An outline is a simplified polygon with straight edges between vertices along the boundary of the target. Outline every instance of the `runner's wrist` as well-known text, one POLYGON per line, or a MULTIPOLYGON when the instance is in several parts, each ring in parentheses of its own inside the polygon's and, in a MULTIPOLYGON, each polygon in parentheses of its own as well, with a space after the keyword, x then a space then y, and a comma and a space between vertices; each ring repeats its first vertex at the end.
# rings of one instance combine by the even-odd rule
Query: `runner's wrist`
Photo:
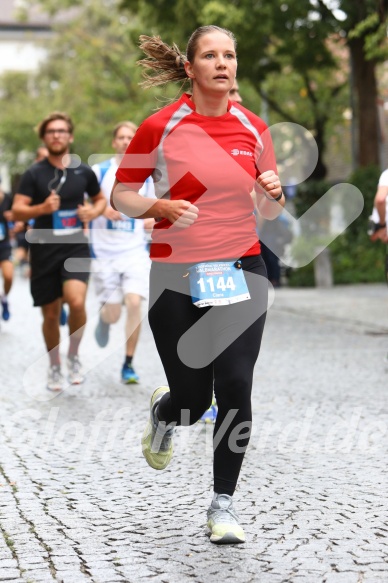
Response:
POLYGON ((278 196, 273 198, 273 201, 278 202, 281 200, 284 194, 282 190, 278 196))
POLYGON ((265 191, 264 193, 266 198, 272 202, 279 202, 282 198, 284 194, 282 190, 279 195, 276 197, 270 196, 269 197, 265 191))
POLYGON ((377 223, 372 220, 370 220, 368 225, 368 229, 367 232, 369 236, 372 236, 379 231, 383 229, 386 229, 386 222, 381 223, 377 223))
POLYGON ((152 216, 149 218, 154 218, 156 219, 161 218, 165 218, 168 213, 168 209, 170 205, 170 201, 162 200, 160 199, 155 202, 151 208, 152 208, 152 216))

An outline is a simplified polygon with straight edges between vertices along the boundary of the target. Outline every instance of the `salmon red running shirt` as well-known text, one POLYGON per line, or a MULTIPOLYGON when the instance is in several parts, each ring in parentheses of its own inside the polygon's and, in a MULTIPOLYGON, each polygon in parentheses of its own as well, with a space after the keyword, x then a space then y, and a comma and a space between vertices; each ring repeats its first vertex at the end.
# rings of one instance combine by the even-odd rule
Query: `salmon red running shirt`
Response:
POLYGON ((229 101, 227 113, 221 116, 211 117, 198 114, 188 94, 183 94, 178 101, 165 107, 145 120, 140 126, 131 142, 116 174, 117 180, 137 192, 148 176, 152 174, 157 198, 173 199, 183 199, 196 205, 199 210, 198 218, 190 227, 183 229, 174 226, 166 219, 160 219, 154 227, 150 255, 153 260, 171 263, 213 261, 238 258, 260 253, 251 193, 257 176, 268 169, 277 172, 271 137, 266 125, 261 119, 239 104, 229 101))

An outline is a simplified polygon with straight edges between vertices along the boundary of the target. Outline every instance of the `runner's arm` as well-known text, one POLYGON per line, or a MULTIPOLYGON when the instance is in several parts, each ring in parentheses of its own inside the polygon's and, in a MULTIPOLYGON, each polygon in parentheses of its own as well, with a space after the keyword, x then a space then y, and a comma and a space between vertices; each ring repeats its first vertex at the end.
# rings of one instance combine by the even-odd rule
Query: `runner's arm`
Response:
POLYGON ((257 179, 255 184, 256 200, 257 209, 260 215, 265 219, 272 220, 276 218, 280 215, 285 204, 285 199, 280 181, 278 176, 273 170, 269 170, 262 173, 257 179), (280 200, 275 200, 275 199, 281 195, 280 200))
POLYGON ((115 209, 125 214, 130 217, 143 219, 152 218, 156 219, 165 218, 179 227, 184 228, 188 227, 195 221, 198 216, 198 208, 187 201, 182 199, 176 200, 150 199, 144 197, 116 179, 112 189, 111 198, 111 206, 115 209))
POLYGON ((374 242, 378 240, 382 241, 384 243, 388 243, 388 231, 386 223, 387 222, 386 209, 386 201, 388 194, 388 186, 382 184, 378 186, 374 201, 374 206, 378 213, 379 219, 379 224, 382 225, 381 228, 377 229, 370 237, 371 241, 374 242))
POLYGON ((31 219, 34 219, 42 215, 51 214, 60 207, 60 197, 53 190, 50 195, 41 203, 36 205, 32 205, 32 198, 22 194, 15 194, 13 201, 12 209, 14 220, 17 220, 27 222, 31 219))
POLYGON ((79 205, 77 210, 77 214, 79 218, 82 222, 89 222, 95 219, 103 213, 107 205, 106 199, 101 190, 97 195, 89 198, 91 204, 87 204, 79 205))
POLYGON ((379 186, 376 193, 374 203, 379 215, 379 224, 386 224, 386 201, 388 194, 388 186, 379 186))

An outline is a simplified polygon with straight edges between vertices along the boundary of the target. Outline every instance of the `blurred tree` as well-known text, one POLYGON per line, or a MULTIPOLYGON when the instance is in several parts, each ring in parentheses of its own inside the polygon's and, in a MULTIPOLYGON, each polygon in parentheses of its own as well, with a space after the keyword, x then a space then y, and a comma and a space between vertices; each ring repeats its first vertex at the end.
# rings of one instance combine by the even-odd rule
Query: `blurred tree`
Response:
POLYGON ((380 133, 377 107, 378 91, 376 72, 377 63, 387 58, 388 54, 387 34, 388 0, 338 0, 334 2, 329 2, 322 0, 313 0, 321 19, 334 31, 345 39, 350 51, 351 73, 351 89, 354 95, 354 103, 353 112, 358 135, 357 144, 357 165, 362 167, 370 165, 379 165, 379 137, 380 133))
POLYGON ((276 113, 271 122, 283 120, 302 125, 312 132, 317 142, 319 155, 318 162, 313 174, 317 179, 326 176, 326 168, 323 160, 326 141, 325 131, 332 111, 336 105, 335 99, 344 86, 344 78, 338 81, 333 73, 338 62, 326 45, 327 27, 306 30, 310 4, 308 0, 290 0, 282 2, 275 0, 271 3, 260 0, 253 3, 249 0, 236 0, 232 3, 226 3, 220 0, 197 0, 193 1, 173 0, 123 0, 122 5, 135 12, 168 42, 175 41, 183 47, 192 31, 199 25, 213 23, 230 29, 235 33, 238 44, 238 77, 249 81, 261 99, 262 108, 260 113, 257 107, 252 109, 266 118, 266 106, 276 113))
MULTIPOLYGON (((273 0, 269 2, 262 0, 235 0, 229 3, 217 0, 122 0, 122 5, 137 14, 150 25, 154 32, 164 35, 166 41, 182 43, 197 26, 212 23, 229 28, 235 33, 239 44, 239 79, 248 78, 266 103, 284 119, 304 125, 313 132, 318 145, 320 156, 313 177, 319 179, 325 176, 326 170, 323 160, 326 141, 326 128, 336 108, 337 98, 342 92, 347 77, 338 78, 338 59, 334 56, 333 43, 346 44, 350 51, 354 83, 352 87, 356 97, 354 112, 358 127, 358 165, 378 164, 379 152, 379 134, 377 114, 377 87, 375 70, 377 61, 387 56, 386 35, 387 0, 273 0), (292 74, 295 81, 294 90, 288 95, 280 88, 292 74), (273 74, 279 76, 277 85, 273 74), (272 73, 272 78, 267 87, 267 81, 272 73)), ((348 65, 342 65, 348 74, 348 65)))
POLYGON ((28 164, 32 162, 35 151, 39 143, 38 139, 33 129, 39 119, 39 103, 32 103, 30 96, 30 90, 31 78, 29 74, 22 72, 7 72, 0 77, 0 96, 2 103, 0 110, 0 145, 2 161, 8 164, 13 175, 18 174, 23 171, 28 164))
MULTIPOLYGON (((31 162, 39 140, 33 129, 42 118, 53 110, 64 110, 72 116, 76 127, 74 149, 86 163, 89 155, 95 153, 111 153, 111 129, 119 120, 130 119, 139 124, 155 107, 154 95, 149 94, 138 86, 142 74, 136 64, 138 53, 136 46, 138 35, 138 19, 118 9, 118 0, 89 0, 82 4, 72 20, 55 25, 56 34, 48 46, 48 59, 35 73, 8 73, 0 77, 0 96, 2 103, 0 110, 0 142, 3 159, 9 163, 13 173, 20 172, 31 162)), ((61 8, 67 3, 63 0, 55 3, 55 9, 61 8)), ((44 7, 51 9, 48 2, 44 7)))
MULTIPOLYGON (((358 129, 357 165, 379 164, 379 133, 377 111, 376 63, 387 56, 386 35, 386 20, 388 0, 263 0, 234 0, 229 3, 218 0, 30 0, 26 5, 40 5, 53 14, 66 7, 79 6, 80 18, 64 30, 47 72, 55 77, 56 95, 66 94, 65 103, 74 105, 78 113, 82 109, 82 119, 94 125, 97 111, 99 120, 113 117, 126 93, 131 96, 136 110, 132 117, 138 119, 148 112, 152 99, 159 89, 139 94, 135 88, 139 73, 133 66, 137 55, 135 47, 139 32, 161 34, 167 42, 177 42, 182 48, 191 32, 198 26, 211 22, 235 31, 238 42, 239 66, 239 80, 247 80, 261 97, 261 103, 271 109, 272 121, 285 120, 303 125, 312 132, 318 145, 319 160, 311 178, 322 179, 326 174, 324 158, 329 126, 340 122, 346 103, 350 74, 354 99, 354 122, 358 129), (351 69, 350 73, 344 47, 349 47, 351 55, 351 69), (78 89, 77 94, 72 90, 76 84, 78 89)), ((92 141, 100 139, 99 129, 93 125, 92 131, 85 130, 92 141)), ((127 101, 127 116, 131 114, 131 103, 127 101)), ((266 114, 265 108, 259 113, 266 114)))

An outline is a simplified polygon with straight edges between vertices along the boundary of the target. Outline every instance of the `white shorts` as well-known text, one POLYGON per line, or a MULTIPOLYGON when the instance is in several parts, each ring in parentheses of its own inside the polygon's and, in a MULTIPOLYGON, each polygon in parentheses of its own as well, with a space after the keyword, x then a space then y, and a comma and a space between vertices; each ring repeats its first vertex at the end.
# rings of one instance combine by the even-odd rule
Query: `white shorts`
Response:
POLYGON ((95 284, 97 297, 100 303, 119 304, 123 302, 124 296, 130 293, 136 294, 148 300, 149 290, 149 275, 151 263, 148 254, 145 250, 141 249, 124 256, 118 258, 100 259, 93 259, 92 266, 93 277, 95 284))

